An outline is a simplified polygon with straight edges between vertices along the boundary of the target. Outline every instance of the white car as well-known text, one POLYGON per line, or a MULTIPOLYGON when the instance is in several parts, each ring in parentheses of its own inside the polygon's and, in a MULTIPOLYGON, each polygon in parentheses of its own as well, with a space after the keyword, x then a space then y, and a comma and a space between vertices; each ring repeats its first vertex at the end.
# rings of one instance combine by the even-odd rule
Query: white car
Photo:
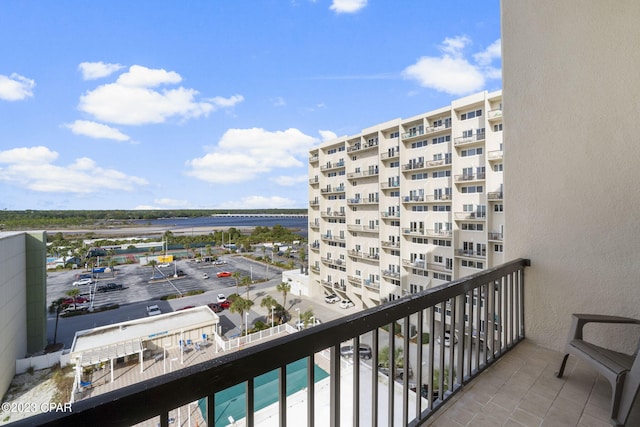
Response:
POLYGON ((170 267, 171 264, 167 263, 162 263, 164 264, 159 264, 158 266, 159 268, 163 268, 170 267))
POLYGON ((340 297, 339 297, 335 294, 330 294, 325 297, 325 302, 329 304, 332 304, 340 301, 340 297))
POLYGON ((355 306, 355 304, 350 300, 342 300, 340 303, 340 308, 347 309, 355 306))
POLYGON ((209 277, 207 273, 204 273, 202 276, 203 279, 208 279, 209 277))
MULTIPOLYGON (((450 347, 451 345, 451 332, 449 331, 445 331, 444 336, 444 346, 446 347, 450 347)), ((455 345, 458 341, 456 336, 454 334, 453 340, 455 345)), ((441 339, 439 336, 437 339, 437 343, 439 344, 441 343, 441 339)))
POLYGON ((90 285, 93 283, 92 279, 88 278, 84 278, 74 282, 73 283, 72 285, 75 286, 90 285))
POLYGON ((218 294, 217 297, 217 302, 220 303, 225 302, 226 300, 226 296, 223 294, 218 294))
POLYGON ((156 304, 147 306, 147 310, 148 316, 153 316, 162 314, 161 310, 160 309, 156 304))

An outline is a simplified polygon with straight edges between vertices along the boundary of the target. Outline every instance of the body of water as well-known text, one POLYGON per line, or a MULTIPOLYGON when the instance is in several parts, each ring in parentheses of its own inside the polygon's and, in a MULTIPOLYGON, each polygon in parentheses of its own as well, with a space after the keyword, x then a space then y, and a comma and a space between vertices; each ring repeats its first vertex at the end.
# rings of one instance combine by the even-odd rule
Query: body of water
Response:
POLYGON ((180 228, 205 227, 254 227, 258 226, 267 227, 272 227, 276 225, 292 229, 299 229, 298 234, 307 237, 308 217, 306 216, 289 217, 285 216, 281 217, 273 216, 262 217, 224 216, 208 216, 206 217, 182 218, 167 218, 151 220, 141 220, 135 221, 136 224, 180 228))
MULTIPOLYGON (((229 415, 237 421, 246 417, 245 392, 245 384, 242 383, 219 392, 215 394, 215 427, 229 425, 229 415)), ((254 383, 254 407, 256 412, 261 409, 278 402, 278 371, 272 371, 255 378, 254 383)), ((307 376, 306 359, 302 359, 287 365, 286 373, 286 392, 287 396, 306 388, 307 376)), ((316 382, 326 378, 329 374, 314 364, 314 377, 316 382)), ((202 399, 199 403, 204 418, 206 403, 202 399)))

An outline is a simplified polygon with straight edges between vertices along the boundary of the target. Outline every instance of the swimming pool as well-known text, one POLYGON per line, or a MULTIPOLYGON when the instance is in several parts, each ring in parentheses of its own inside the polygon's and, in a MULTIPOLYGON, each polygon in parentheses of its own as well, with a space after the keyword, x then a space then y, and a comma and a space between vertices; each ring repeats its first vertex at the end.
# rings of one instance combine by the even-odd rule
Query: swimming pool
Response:
MULTIPOLYGON (((215 394, 215 427, 229 425, 228 416, 233 417, 236 421, 245 418, 245 384, 242 383, 221 391, 215 394)), ((254 383, 254 408, 256 412, 278 401, 278 371, 271 371, 255 378, 254 383)), ((307 359, 302 359, 287 365, 286 384, 286 391, 287 397, 307 386, 307 359)), ((329 376, 327 372, 314 365, 315 382, 317 382, 329 376)), ((206 420, 206 399, 200 399, 199 404, 200 410, 206 420)))

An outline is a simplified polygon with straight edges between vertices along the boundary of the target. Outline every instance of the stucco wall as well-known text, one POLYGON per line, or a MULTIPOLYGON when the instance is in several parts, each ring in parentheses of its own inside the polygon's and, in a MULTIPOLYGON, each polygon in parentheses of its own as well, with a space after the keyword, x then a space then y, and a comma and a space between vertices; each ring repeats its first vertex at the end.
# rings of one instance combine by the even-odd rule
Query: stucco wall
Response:
MULTIPOLYGON (((640 180, 640 24, 640 1, 624 0, 614 2, 554 0, 502 1, 502 31, 504 98, 505 230, 505 259, 529 257, 533 265, 526 271, 526 335, 549 348, 561 349, 564 345, 572 312, 608 313, 640 317, 640 180)), ((610 344, 624 337, 618 332, 597 337, 610 344)))
POLYGON ((26 328, 26 296, 25 239, 24 232, 0 236, 0 365, 0 393, 4 394, 8 388, 15 374, 16 364, 16 359, 24 357, 27 351, 26 328))

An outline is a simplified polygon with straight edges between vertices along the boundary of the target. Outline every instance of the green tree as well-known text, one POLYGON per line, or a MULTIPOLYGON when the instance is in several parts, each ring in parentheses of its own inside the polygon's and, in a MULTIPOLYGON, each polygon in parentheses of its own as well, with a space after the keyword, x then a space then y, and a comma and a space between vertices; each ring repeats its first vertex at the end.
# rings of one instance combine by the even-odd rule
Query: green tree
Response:
POLYGON ((270 319, 272 324, 276 321, 272 318, 272 314, 274 315, 273 317, 275 317, 275 308, 279 305, 275 299, 270 295, 266 295, 261 301, 260 306, 264 308, 267 308, 268 312, 267 319, 270 319))
POLYGON ((234 298, 234 299, 229 309, 232 312, 241 314, 241 324, 245 326, 240 329, 247 329, 249 326, 244 324, 245 318, 244 313, 250 310, 254 303, 250 300, 238 296, 234 298))
POLYGON ((314 318, 314 314, 312 310, 310 309, 300 314, 300 320, 302 321, 305 328, 310 324, 312 323, 312 319, 314 318))
POLYGON ((74 287, 66 292, 65 294, 73 299, 74 305, 76 301, 76 297, 82 292, 79 291, 81 290, 76 287, 74 287))
POLYGON ((251 280, 249 276, 243 276, 241 280, 241 284, 246 287, 246 298, 249 299, 249 292, 251 284, 251 280))
POLYGON ((240 283, 241 273, 238 271, 236 271, 232 273, 232 277, 235 279, 236 289, 236 294, 240 295, 239 294, 239 281, 240 283))
POLYGON ((288 293, 289 293, 291 289, 291 285, 285 282, 281 282, 280 284, 275 287, 277 291, 282 293, 283 295, 283 306, 286 310, 286 297, 288 293))

